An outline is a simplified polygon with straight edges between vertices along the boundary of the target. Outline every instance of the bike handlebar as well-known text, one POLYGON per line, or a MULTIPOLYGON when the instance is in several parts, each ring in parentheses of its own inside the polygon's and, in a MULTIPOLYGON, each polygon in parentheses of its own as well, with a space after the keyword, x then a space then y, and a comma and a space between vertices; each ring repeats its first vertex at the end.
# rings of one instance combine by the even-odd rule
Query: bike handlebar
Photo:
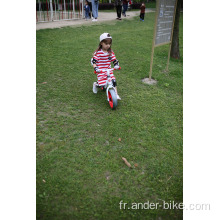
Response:
POLYGON ((107 71, 108 69, 109 71, 113 70, 111 71, 116 70, 120 70, 122 68, 120 67, 117 69, 113 68, 107 69, 101 69, 100 72, 98 72, 94 71, 95 75, 97 73, 103 73, 107 71))

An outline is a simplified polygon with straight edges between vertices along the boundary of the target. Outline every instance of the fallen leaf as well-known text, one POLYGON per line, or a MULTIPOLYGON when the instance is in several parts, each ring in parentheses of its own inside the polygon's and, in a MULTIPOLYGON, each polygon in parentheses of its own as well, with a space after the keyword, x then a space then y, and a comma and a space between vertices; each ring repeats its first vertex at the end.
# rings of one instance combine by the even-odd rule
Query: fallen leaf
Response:
POLYGON ((122 159, 125 163, 127 166, 131 168, 131 164, 128 162, 126 158, 122 157, 122 159))
POLYGON ((138 167, 138 164, 136 163, 133 165, 136 167, 138 167))
POLYGON ((43 82, 42 84, 47 84, 47 82, 43 82))
POLYGON ((169 181, 172 177, 173 176, 170 176, 167 181, 169 181))
POLYGON ((119 138, 118 141, 121 142, 121 138, 119 138))
POLYGON ((42 181, 45 183, 46 181, 43 179, 42 181))

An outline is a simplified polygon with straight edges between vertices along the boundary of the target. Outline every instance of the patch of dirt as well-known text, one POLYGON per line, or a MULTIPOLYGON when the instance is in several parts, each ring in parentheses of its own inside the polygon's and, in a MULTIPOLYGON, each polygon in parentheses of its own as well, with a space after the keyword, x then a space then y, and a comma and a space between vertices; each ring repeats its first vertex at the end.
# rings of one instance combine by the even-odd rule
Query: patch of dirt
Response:
POLYGON ((153 79, 149 80, 149 78, 146 78, 142 79, 142 82, 149 85, 153 85, 157 84, 157 81, 153 79))

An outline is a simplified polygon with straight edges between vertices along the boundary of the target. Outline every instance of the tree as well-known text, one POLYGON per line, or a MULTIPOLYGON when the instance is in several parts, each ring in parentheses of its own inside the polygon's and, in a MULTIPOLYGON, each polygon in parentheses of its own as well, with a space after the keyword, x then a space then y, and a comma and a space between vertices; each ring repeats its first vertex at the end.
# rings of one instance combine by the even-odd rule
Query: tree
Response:
POLYGON ((179 45, 179 23, 180 13, 181 7, 183 3, 183 0, 177 0, 177 5, 175 19, 173 34, 171 49, 170 56, 173 58, 178 59, 180 58, 179 45))

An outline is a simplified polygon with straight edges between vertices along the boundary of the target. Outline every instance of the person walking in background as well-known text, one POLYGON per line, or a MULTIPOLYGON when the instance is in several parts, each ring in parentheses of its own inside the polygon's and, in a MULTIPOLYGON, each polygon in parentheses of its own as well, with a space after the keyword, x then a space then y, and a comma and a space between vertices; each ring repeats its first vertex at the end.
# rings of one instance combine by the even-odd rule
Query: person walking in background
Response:
POLYGON ((122 14, 125 18, 126 16, 126 12, 128 9, 128 1, 130 0, 123 0, 123 9, 122 14))
POLYGON ((145 5, 143 2, 140 8, 141 9, 140 12, 140 21, 144 21, 145 11, 145 5))
POLYGON ((98 15, 99 0, 92 0, 92 8, 93 20, 91 21, 97 21, 98 15))
POLYGON ((90 8, 90 10, 89 15, 91 19, 92 17, 92 0, 87 0, 88 4, 90 8))
POLYGON ((85 7, 84 5, 85 14, 85 18, 86 20, 90 18, 89 14, 90 10, 90 6, 88 5, 88 1, 85 1, 85 7))
POLYGON ((121 20, 122 5, 122 0, 115 0, 115 5, 117 14, 117 18, 115 19, 121 20))

